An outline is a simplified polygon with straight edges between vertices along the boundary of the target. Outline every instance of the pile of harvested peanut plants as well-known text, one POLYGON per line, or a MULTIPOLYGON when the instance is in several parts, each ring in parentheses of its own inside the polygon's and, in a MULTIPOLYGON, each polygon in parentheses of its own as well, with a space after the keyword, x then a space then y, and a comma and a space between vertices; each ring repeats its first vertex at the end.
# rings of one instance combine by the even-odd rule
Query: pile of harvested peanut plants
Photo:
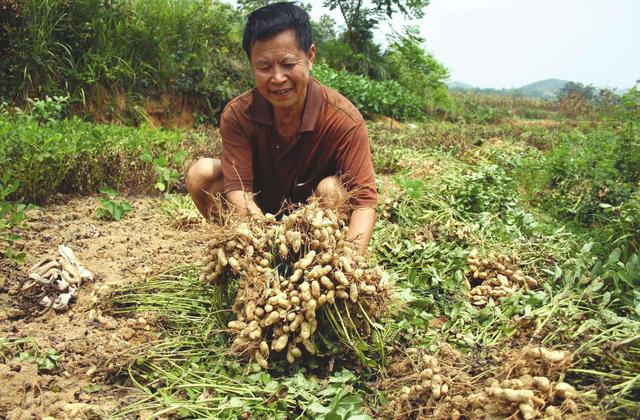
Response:
POLYGON ((489 304, 494 305, 498 299, 513 295, 516 291, 523 288, 527 289, 538 285, 538 281, 515 268, 515 264, 509 256, 490 254, 487 258, 479 259, 478 252, 475 248, 467 257, 467 261, 470 267, 467 273, 467 278, 471 303, 476 306, 484 306, 489 304))
POLYGON ((388 276, 378 267, 370 267, 365 257, 347 237, 348 227, 338 211, 323 207, 315 200, 307 205, 293 209, 279 221, 268 213, 263 219, 246 222, 228 220, 214 228, 214 234, 200 279, 229 290, 237 284, 237 294, 232 308, 237 317, 227 325, 235 337, 232 348, 235 352, 253 358, 262 369, 267 368, 269 359, 277 354, 284 354, 291 365, 306 352, 313 355, 317 352, 316 333, 339 329, 338 337, 347 345, 354 345, 353 339, 366 340, 388 307, 393 288, 388 276))
POLYGON ((512 351, 504 357, 502 368, 492 372, 484 370, 474 377, 470 374, 470 361, 448 346, 442 346, 436 356, 423 350, 408 349, 396 363, 391 363, 386 372, 389 376, 381 384, 390 391, 391 397, 385 414, 394 418, 421 418, 452 419, 489 418, 556 419, 591 418, 594 414, 580 409, 578 395, 574 387, 564 381, 564 373, 571 363, 571 356, 568 352, 548 349, 543 347, 527 347, 512 351))

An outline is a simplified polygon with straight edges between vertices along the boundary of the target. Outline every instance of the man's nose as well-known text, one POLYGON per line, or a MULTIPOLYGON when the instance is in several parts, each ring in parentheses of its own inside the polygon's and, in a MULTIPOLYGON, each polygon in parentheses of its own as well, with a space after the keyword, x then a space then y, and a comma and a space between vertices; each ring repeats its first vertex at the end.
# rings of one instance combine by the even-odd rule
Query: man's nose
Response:
POLYGON ((278 84, 280 84, 286 81, 286 77, 287 78, 285 69, 281 66, 275 66, 274 68, 274 72, 272 78, 273 83, 278 84))

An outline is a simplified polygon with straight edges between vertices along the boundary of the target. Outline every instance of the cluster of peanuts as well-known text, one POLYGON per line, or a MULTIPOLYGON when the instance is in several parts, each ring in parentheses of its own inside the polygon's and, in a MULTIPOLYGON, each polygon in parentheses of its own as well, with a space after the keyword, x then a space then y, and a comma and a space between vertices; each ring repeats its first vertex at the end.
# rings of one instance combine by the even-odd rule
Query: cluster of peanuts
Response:
POLYGON ((229 232, 228 237, 211 245, 200 280, 212 283, 221 283, 226 278, 239 279, 238 290, 233 309, 238 317, 227 326, 236 336, 232 346, 236 351, 248 354, 264 369, 272 352, 286 352, 287 362, 292 363, 303 356, 303 349, 312 355, 317 352, 314 335, 318 328, 318 310, 341 301, 353 304, 359 303, 364 308, 373 308, 368 318, 376 320, 375 308, 390 297, 393 287, 388 276, 378 267, 371 268, 352 242, 347 239, 348 227, 338 213, 331 209, 321 207, 318 202, 313 202, 278 220, 268 213, 260 222, 238 224, 229 232))
POLYGON ((177 229, 184 229, 193 228, 198 226, 207 224, 206 219, 201 216, 197 211, 193 210, 188 210, 180 209, 177 213, 172 220, 172 225, 177 229))
POLYGON ((392 197, 386 197, 382 203, 381 215, 383 219, 390 219, 392 215, 397 209, 399 202, 397 196, 392 197))
POLYGON ((477 383, 462 370, 463 366, 454 366, 436 356, 421 354, 416 349, 409 349, 406 354, 413 359, 413 373, 404 372, 400 379, 406 384, 393 394, 389 406, 393 418, 444 418, 456 420, 466 418, 512 418, 556 420, 578 418, 580 414, 577 402, 577 392, 573 386, 558 379, 560 375, 571 362, 571 355, 567 352, 547 349, 543 347, 530 347, 516 351, 506 364, 503 373, 477 383))
POLYGON ((489 254, 488 258, 482 259, 479 258, 477 249, 473 249, 467 257, 467 261, 470 267, 466 274, 471 302, 473 305, 481 307, 486 305, 501 298, 511 296, 519 289, 534 287, 538 285, 538 281, 519 270, 513 270, 514 265, 510 257, 502 255, 489 254))
POLYGON ((469 395, 464 401, 460 401, 460 408, 475 415, 486 415, 488 409, 492 414, 508 416, 515 416, 520 415, 525 420, 542 418, 552 420, 570 418, 577 418, 579 411, 576 401, 577 395, 575 388, 571 385, 562 381, 555 381, 548 376, 554 376, 571 362, 571 354, 565 351, 551 350, 542 347, 532 347, 524 350, 518 356, 518 362, 521 366, 517 367, 516 371, 519 376, 515 378, 499 380, 493 377, 487 381, 484 390, 469 395))
POLYGON ((418 354, 417 350, 409 348, 407 352, 412 358, 414 354, 419 359, 416 368, 419 373, 419 377, 410 385, 406 385, 401 388, 399 393, 392 398, 389 405, 389 409, 393 414, 393 418, 404 418, 414 411, 416 403, 423 406, 432 406, 439 400, 445 398, 449 398, 450 384, 450 379, 443 374, 442 369, 436 357, 428 354, 418 354))
POLYGON ((500 381, 494 379, 490 380, 489 385, 483 392, 471 395, 466 399, 474 407, 481 412, 490 401, 493 406, 500 406, 503 413, 513 416, 519 412, 523 419, 527 420, 540 418, 551 419, 559 419, 578 414, 578 407, 575 401, 576 391, 574 387, 565 382, 553 382, 545 376, 536 376, 524 375, 517 378, 500 381))

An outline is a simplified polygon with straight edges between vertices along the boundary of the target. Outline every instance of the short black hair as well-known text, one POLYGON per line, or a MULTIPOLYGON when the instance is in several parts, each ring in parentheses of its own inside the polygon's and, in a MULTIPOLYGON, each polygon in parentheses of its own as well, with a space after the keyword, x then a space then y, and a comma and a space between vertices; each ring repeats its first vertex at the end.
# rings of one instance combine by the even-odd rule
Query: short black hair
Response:
POLYGON ((299 48, 307 54, 312 44, 312 31, 309 16, 306 11, 295 4, 290 2, 280 2, 268 5, 255 10, 248 16, 244 31, 242 44, 245 51, 250 60, 251 48, 255 41, 269 38, 289 29, 295 30, 299 48))

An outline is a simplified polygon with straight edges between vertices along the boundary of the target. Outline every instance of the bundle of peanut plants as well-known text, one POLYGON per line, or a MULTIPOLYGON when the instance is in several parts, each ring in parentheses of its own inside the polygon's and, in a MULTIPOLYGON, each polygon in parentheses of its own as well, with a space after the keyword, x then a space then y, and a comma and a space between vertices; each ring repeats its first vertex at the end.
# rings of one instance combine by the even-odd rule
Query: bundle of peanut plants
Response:
POLYGON ((393 285, 386 273, 378 267, 372 267, 353 241, 349 240, 345 217, 336 209, 323 207, 317 199, 306 205, 292 209, 279 220, 271 214, 247 222, 229 215, 222 224, 214 226, 204 269, 199 279, 221 289, 219 296, 229 295, 230 290, 237 290, 232 308, 236 318, 227 323, 233 337, 232 348, 235 353, 255 362, 263 369, 268 368, 269 361, 283 354, 290 365, 305 354, 314 355, 318 353, 318 337, 324 337, 329 343, 338 341, 350 348, 361 361, 368 363, 381 360, 383 346, 378 321, 390 306, 393 285), (370 352, 364 350, 376 352, 372 360, 370 352))

